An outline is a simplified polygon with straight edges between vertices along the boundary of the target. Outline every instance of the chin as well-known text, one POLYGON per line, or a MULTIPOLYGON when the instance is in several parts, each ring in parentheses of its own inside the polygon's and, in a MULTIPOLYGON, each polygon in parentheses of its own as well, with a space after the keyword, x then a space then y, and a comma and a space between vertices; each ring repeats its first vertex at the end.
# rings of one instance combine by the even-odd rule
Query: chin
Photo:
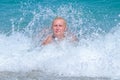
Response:
POLYGON ((55 35, 61 35, 61 33, 57 32, 59 33, 55 33, 55 35))

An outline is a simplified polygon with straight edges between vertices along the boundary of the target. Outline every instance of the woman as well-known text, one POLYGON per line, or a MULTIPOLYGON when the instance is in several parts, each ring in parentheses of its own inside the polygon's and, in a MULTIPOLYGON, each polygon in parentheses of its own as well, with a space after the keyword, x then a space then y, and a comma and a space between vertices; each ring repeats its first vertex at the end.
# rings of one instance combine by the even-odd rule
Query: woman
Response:
MULTIPOLYGON (((65 40, 63 39, 67 37, 65 34, 65 33, 67 29, 67 25, 65 19, 61 17, 58 17, 54 19, 52 23, 52 29, 53 33, 51 35, 47 35, 49 36, 43 41, 43 45, 46 45, 51 43, 56 40, 60 41, 65 40)), ((72 36, 71 41, 75 41, 78 39, 74 36, 72 36)))

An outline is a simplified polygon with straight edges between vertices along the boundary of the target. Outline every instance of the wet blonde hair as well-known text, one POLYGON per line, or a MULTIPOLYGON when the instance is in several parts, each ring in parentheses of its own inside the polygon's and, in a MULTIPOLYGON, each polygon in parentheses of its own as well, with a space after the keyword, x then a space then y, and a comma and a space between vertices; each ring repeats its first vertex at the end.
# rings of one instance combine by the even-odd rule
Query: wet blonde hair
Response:
POLYGON ((58 19, 60 19, 64 21, 65 26, 67 26, 66 20, 64 18, 60 17, 56 17, 52 22, 52 26, 54 22, 54 21, 58 19))

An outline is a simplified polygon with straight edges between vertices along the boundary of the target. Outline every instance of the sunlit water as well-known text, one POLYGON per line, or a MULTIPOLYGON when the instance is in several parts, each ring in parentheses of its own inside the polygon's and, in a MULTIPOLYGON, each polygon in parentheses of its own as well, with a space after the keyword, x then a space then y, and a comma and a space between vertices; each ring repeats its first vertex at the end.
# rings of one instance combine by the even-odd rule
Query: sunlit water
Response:
POLYGON ((7 1, 1 1, 0 4, 1 7, 0 12, 1 13, 0 18, 0 75, 0 80, 119 80, 120 78, 120 10, 120 1, 111 1, 113 0, 107 1, 108 0, 96 1, 93 0, 89 1, 84 1, 80 0, 72 1, 73 0, 67 1, 58 1, 54 0, 49 2, 48 0, 42 1, 21 1, 17 0, 15 1, 9 0, 7 1), (51 32, 50 30, 51 22, 56 16, 60 16, 65 18, 67 22, 68 28, 68 32, 72 32, 80 41, 73 43, 69 42, 68 38, 60 42, 56 41, 53 43, 46 46, 41 45, 42 41, 51 32))

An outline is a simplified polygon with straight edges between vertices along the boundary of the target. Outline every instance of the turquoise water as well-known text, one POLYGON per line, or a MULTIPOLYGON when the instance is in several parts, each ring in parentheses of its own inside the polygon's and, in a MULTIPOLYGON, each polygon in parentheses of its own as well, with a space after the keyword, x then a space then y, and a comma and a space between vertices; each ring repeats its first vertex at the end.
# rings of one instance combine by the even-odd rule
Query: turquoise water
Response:
POLYGON ((32 21, 35 16, 35 15, 39 14, 42 15, 37 17, 41 19, 42 20, 38 21, 40 23, 35 22, 37 23, 32 27, 37 27, 40 25, 41 25, 40 27, 49 26, 52 19, 57 16, 61 16, 65 17, 68 21, 68 23, 70 26, 71 27, 75 25, 75 19, 77 24, 75 27, 81 28, 82 27, 85 25, 85 27, 88 26, 92 25, 94 27, 99 27, 104 30, 107 31, 108 31, 118 23, 120 19, 119 17, 120 9, 120 1, 118 0, 108 0, 110 1, 104 0, 95 0, 97 1, 92 0, 86 1, 88 0, 70 0, 66 1, 58 0, 49 1, 45 0, 33 0, 29 1, 19 0, 5 0, 1 1, 0 2, 0 7, 1 5, 0 14, 0 19, 1 23, 0 24, 0 31, 4 32, 5 31, 10 31, 12 26, 12 20, 13 20, 15 27, 15 29, 19 29, 18 28, 22 29, 26 27, 30 22, 31 21, 32 21), (81 18, 83 22, 81 25, 79 22, 81 18), (61 15, 59 10, 60 8, 62 9, 63 7, 63 12, 61 9, 61 15), (48 18, 44 20, 44 17, 48 18), (71 18, 74 17, 74 19, 71 18), (47 24, 46 22, 47 19, 47 24), (35 26, 36 24, 37 26, 35 26), (50 11, 52 12, 49 12, 50 11))
POLYGON ((66 1, 60 0, 51 0, 53 1, 47 0, 1 0, 0 3, 0 79, 3 80, 69 80, 108 80, 119 80, 120 78, 120 34, 120 0, 64 0, 66 1), (57 16, 60 16, 65 18, 67 22, 68 30, 76 35, 79 41, 75 46, 71 44, 66 41, 64 41, 58 44, 53 44, 46 46, 40 46, 41 42, 50 31, 44 32, 45 28, 47 30, 51 25, 52 20, 57 16))

